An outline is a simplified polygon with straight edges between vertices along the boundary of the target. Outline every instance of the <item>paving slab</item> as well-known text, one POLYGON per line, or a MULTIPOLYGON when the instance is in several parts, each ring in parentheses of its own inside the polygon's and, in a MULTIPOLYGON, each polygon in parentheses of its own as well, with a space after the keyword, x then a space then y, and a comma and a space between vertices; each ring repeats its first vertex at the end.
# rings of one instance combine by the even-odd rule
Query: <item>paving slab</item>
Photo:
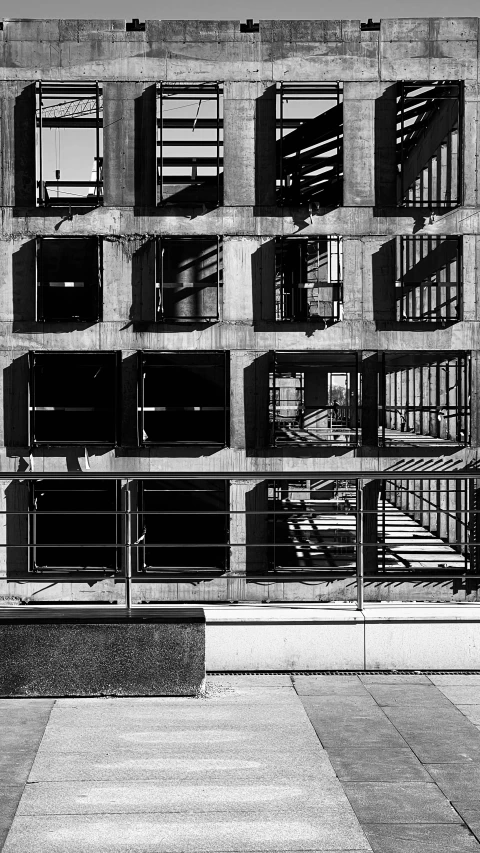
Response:
POLYGON ((464 715, 464 716, 478 728, 480 725, 480 705, 466 705, 456 704, 456 706, 464 715))
POLYGON ((455 801, 453 804, 468 827, 480 843, 480 801, 473 807, 469 804, 459 803, 455 801))
POLYGON ((381 823, 430 823, 434 824, 445 823, 462 823, 460 817, 434 783, 413 782, 407 783, 388 783, 378 782, 366 783, 347 782, 343 787, 361 824, 376 823, 381 818, 381 823))
POLYGON ((340 781, 389 782, 432 781, 420 762, 409 748, 387 748, 367 747, 369 748, 328 749, 328 756, 340 781))
POLYGON ((374 853, 480 853, 480 845, 467 827, 456 825, 415 824, 410 826, 405 824, 365 824, 364 829, 374 853))
POLYGON ((395 728, 382 714, 379 708, 368 714, 348 714, 343 716, 333 714, 327 715, 316 710, 306 708, 310 720, 324 748, 337 747, 349 747, 356 748, 362 746, 405 747, 405 741, 395 728))
POLYGON ((440 674, 436 675, 429 675, 428 677, 432 683, 438 686, 450 685, 455 686, 459 686, 463 685, 470 686, 480 686, 480 674, 469 675, 469 674, 440 674))
POLYGON ((366 691, 362 684, 356 676, 351 677, 347 676, 338 678, 326 676, 297 676, 293 678, 294 687, 298 695, 311 696, 309 695, 334 696, 342 695, 363 697, 366 691))
POLYGON ((355 817, 342 808, 333 809, 297 811, 294 815, 281 813, 268 817, 263 813, 233 814, 229 816, 194 814, 162 814, 134 815, 130 814, 49 816, 44 817, 20 816, 16 818, 5 844, 3 853, 64 853, 71 851, 86 853, 173 853, 225 853, 236 851, 329 851, 371 851, 370 846, 355 817))
POLYGON ((408 684, 412 685, 419 684, 431 684, 430 677, 425 675, 419 674, 410 675, 404 674, 363 674, 359 673, 358 678, 363 684, 408 684))
POLYGON ((17 808, 20 799, 24 789, 24 785, 9 785, 11 786, 0 785, 0 815, 6 818, 13 818, 17 808))
POLYGON ((193 812, 258 812, 265 810, 266 817, 279 810, 291 814, 308 807, 323 810, 327 807, 344 806, 344 794, 336 779, 326 781, 318 773, 313 777, 269 784, 266 779, 261 783, 245 780, 240 783, 229 778, 216 781, 199 777, 194 785, 192 779, 178 778, 173 781, 133 781, 36 783, 27 785, 17 815, 138 813, 193 812))
POLYGON ((112 753, 58 753, 52 756, 46 752, 38 754, 29 777, 30 782, 81 780, 89 781, 134 780, 166 780, 203 778, 208 774, 209 781, 222 783, 234 776, 236 780, 254 783, 270 783, 273 777, 280 783, 308 779, 313 783, 317 777, 319 767, 325 766, 331 770, 327 753, 316 754, 315 759, 307 765, 298 761, 287 763, 282 756, 269 756, 268 760, 258 755, 253 758, 246 758, 233 752, 230 756, 220 757, 212 755, 203 758, 171 757, 154 756, 131 750, 117 750, 112 753))
POLYGON ((427 764, 426 767, 430 775, 438 786, 451 801, 471 801, 472 796, 480 795, 480 763, 474 762, 467 762, 460 764, 456 763, 452 764, 427 764))
POLYGON ((470 685, 466 684, 460 685, 439 685, 437 689, 442 693, 455 705, 459 704, 464 705, 469 704, 480 705, 480 683, 477 685, 470 685))
POLYGON ((20 785, 26 782, 34 761, 36 750, 28 749, 15 748, 10 750, 4 749, 0 749, 0 785, 20 785))
POLYGON ((449 707, 451 704, 447 698, 433 685, 423 684, 375 684, 369 683, 366 686, 372 696, 380 707, 385 707, 395 705, 406 705, 416 708, 420 705, 434 706, 435 707, 444 706, 449 707))

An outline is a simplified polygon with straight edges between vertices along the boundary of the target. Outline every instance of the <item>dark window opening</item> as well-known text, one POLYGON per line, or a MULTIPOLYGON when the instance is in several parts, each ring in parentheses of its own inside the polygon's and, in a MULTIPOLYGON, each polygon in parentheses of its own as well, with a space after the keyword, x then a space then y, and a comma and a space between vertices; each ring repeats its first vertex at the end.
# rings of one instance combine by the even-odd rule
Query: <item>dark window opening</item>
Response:
POLYGON ((119 570, 119 549, 117 545, 120 541, 119 517, 115 513, 119 510, 118 485, 116 481, 100 481, 86 482, 81 480, 69 481, 41 480, 30 483, 30 532, 31 550, 30 567, 32 572, 73 574, 77 572, 112 574, 119 570))
POLYGON ((220 237, 190 237, 186 238, 158 238, 157 246, 156 321, 161 322, 183 322, 219 320, 219 292, 222 282, 222 242, 220 237))
POLYGON ((32 446, 66 444, 117 444, 117 410, 119 366, 120 353, 81 354, 77 353, 33 353, 29 354, 31 361, 30 384, 30 418, 31 440, 32 446))
POLYGON ((429 82, 415 81, 410 83, 402 82, 398 84, 397 109, 397 134, 398 204, 408 207, 453 207, 462 204, 461 150, 462 146, 461 121, 462 109, 462 86, 460 82, 448 81, 429 82))
POLYGON ((103 200, 103 91, 100 83, 55 83, 39 82, 36 87, 37 95, 36 121, 37 127, 37 170, 38 204, 46 206, 99 206, 103 200))
POLYGON ((102 277, 101 242, 99 237, 87 238, 80 237, 70 238, 58 238, 46 237, 37 239, 37 319, 45 321, 95 321, 100 320, 102 277))
POLYGON ((420 321, 444 324, 461 319, 461 289, 462 275, 461 252, 461 237, 425 237, 397 237, 396 318, 400 321, 420 321))
POLYGON ((142 482, 139 496, 141 511, 139 522, 142 546, 139 555, 139 570, 148 573, 172 571, 180 574, 222 572, 228 569, 229 555, 228 551, 229 533, 229 493, 227 481, 193 480, 154 480, 142 482))
POLYGON ((317 480, 298 481, 270 481, 268 491, 269 514, 270 570, 287 573, 314 573, 318 580, 338 578, 356 577, 357 548, 356 483, 348 480, 317 480))
POLYGON ((282 83, 277 85, 277 197, 279 204, 286 206, 308 205, 314 208, 342 205, 343 198, 343 88, 341 83, 282 83))
POLYGON ((439 352, 435 353, 399 353, 382 353, 383 375, 380 402, 380 435, 385 446, 396 444, 407 445, 468 445, 470 441, 470 357, 468 353, 439 352))
POLYGON ((299 445, 322 445, 355 446, 359 443, 360 427, 360 379, 357 353, 299 352, 277 352, 273 354, 274 363, 270 376, 270 394, 269 413, 271 446, 299 445))
POLYGON ((209 445, 223 447, 228 444, 229 424, 229 387, 228 372, 229 352, 208 352, 176 353, 165 352, 161 353, 139 353, 139 388, 140 392, 139 411, 139 444, 173 445, 178 444, 209 445))
POLYGON ((157 147, 158 151, 157 168, 160 203, 180 205, 204 204, 208 206, 219 206, 222 202, 223 188, 223 86, 218 83, 205 83, 193 84, 159 83, 158 87, 157 106, 157 147))
POLYGON ((277 321, 322 321, 326 325, 340 321, 343 317, 342 256, 342 237, 287 238, 278 237, 276 241, 276 268, 275 291, 276 317, 277 321))

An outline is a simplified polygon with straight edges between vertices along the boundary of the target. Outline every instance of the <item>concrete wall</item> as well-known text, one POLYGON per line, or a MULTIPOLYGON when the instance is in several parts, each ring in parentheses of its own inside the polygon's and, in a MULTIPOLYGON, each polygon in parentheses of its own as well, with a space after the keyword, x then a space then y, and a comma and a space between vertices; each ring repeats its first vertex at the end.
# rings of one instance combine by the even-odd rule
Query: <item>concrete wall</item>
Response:
MULTIPOLYGON (((4 20, 0 36, 0 378, 3 412, 0 416, 0 471, 29 470, 51 472, 86 469, 85 449, 28 449, 26 358, 27 351, 120 350, 123 355, 123 445, 116 449, 89 450, 90 471, 151 471, 258 472, 316 470, 371 472, 434 464, 437 470, 474 464, 478 457, 478 352, 480 348, 480 286, 477 270, 480 251, 479 186, 476 170, 479 142, 478 18, 384 19, 379 31, 361 31, 360 21, 261 21, 259 33, 242 33, 236 21, 147 21, 145 32, 125 32, 125 20, 4 20), (474 353, 472 376, 473 443, 471 448, 378 448, 374 440, 360 449, 275 449, 267 447, 268 355, 269 350, 347 351, 470 350, 474 353), (199 350, 230 350, 231 390, 230 446, 214 452, 135 448, 135 383, 132 354, 137 350, 199 350), (36 207, 34 91, 35 80, 100 80, 104 86, 105 136, 105 206, 74 212, 36 207), (430 211, 396 208, 395 129, 395 82, 399 80, 453 79, 465 81, 463 207, 430 217, 430 211), (275 206, 275 82, 280 81, 323 81, 344 81, 345 179, 343 207, 312 212, 275 206), (156 208, 155 163, 155 81, 224 81, 224 205, 214 210, 156 208), (223 236, 224 276, 220 322, 189 327, 155 325, 148 313, 154 272, 152 242, 157 235, 219 235, 223 236), (396 235, 461 235, 463 239, 464 320, 444 328, 407 329, 394 320, 393 299, 396 235), (344 239, 344 320, 329 327, 274 324, 274 237, 296 235, 341 235, 344 239), (36 236, 102 235, 103 239, 103 320, 92 325, 36 323, 34 312, 36 236)), ((210 593, 189 588, 192 596, 269 598, 268 591, 224 581, 210 593)), ((310 587, 292 585, 284 595, 310 597, 310 587)))

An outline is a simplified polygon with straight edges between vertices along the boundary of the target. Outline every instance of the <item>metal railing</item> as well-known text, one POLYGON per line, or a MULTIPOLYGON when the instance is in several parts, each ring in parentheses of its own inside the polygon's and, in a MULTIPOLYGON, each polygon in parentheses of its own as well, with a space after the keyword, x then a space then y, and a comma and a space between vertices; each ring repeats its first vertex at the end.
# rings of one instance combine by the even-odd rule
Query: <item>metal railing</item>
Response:
POLYGON ((284 601, 299 600, 299 586, 314 587, 316 597, 307 599, 354 602, 360 610, 371 592, 399 587, 431 590, 450 588, 448 600, 476 596, 480 585, 480 472, 419 471, 382 472, 372 478, 358 472, 314 472, 276 473, 274 478, 248 472, 203 473, 148 474, 132 477, 125 473, 3 474, 5 507, 0 513, 4 533, 0 548, 6 591, 27 584, 93 584, 105 580, 124 585, 127 607, 132 605, 134 589, 154 584, 163 590, 159 600, 168 602, 168 589, 216 584, 216 601, 251 600, 249 589, 264 588, 267 601, 275 599, 274 587, 282 586, 284 601), (117 481, 116 498, 102 510, 98 497, 99 492, 112 493, 112 481, 117 481), (161 493, 160 503, 145 504, 144 490, 161 493), (74 502, 80 493, 94 496, 78 510, 74 502), (42 504, 53 482, 57 502, 42 504), (333 590, 334 598, 325 597, 327 589, 333 590), (114 564, 103 556, 115 554, 114 564), (64 558, 72 550, 74 559, 64 558))

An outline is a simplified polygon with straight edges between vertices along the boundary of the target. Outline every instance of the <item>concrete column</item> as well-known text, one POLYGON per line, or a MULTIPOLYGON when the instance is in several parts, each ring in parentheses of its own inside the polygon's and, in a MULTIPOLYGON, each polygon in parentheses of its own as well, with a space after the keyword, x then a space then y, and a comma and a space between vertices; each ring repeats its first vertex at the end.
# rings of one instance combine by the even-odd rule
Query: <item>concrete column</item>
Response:
POLYGON ((374 168, 375 160, 374 122, 375 118, 375 101, 376 87, 371 86, 367 83, 345 82, 343 110, 344 118, 344 148, 346 155, 344 159, 344 195, 343 202, 344 206, 375 206, 374 168))
POLYGON ((363 351, 362 356, 362 444, 374 447, 378 447, 378 425, 379 421, 378 414, 378 354, 374 352, 363 351))
MULTIPOLYGON (((264 546, 269 542, 267 516, 263 514, 257 515, 251 514, 256 511, 266 513, 268 506, 268 491, 266 483, 255 480, 234 480, 230 480, 230 541, 232 545, 230 552, 230 573, 235 574, 253 574, 267 571, 267 550, 264 546)), ((246 598, 246 584, 245 579, 236 578, 235 583, 237 591, 244 589, 244 595, 236 594, 236 598, 246 598)))
POLYGON ((134 206, 147 207, 156 205, 156 112, 155 85, 149 84, 146 89, 144 82, 104 82, 103 96, 104 110, 104 206, 134 206))
POLYGON ((343 240, 343 266, 344 288, 344 320, 359 320, 363 319, 363 241, 360 239, 353 239, 349 238, 343 240))
POLYGON ((477 84, 472 81, 465 81, 465 92, 463 126, 463 206, 474 207, 479 204, 479 192, 477 179, 478 159, 478 154, 480 146, 480 107, 478 101, 477 84))
POLYGON ((377 546, 379 531, 378 506, 380 491, 380 481, 376 480, 369 480, 363 482, 362 490, 363 494, 363 513, 361 521, 361 540, 363 544, 364 570, 366 574, 378 571, 378 566, 381 562, 377 546))
POLYGON ((35 118, 35 83, 9 80, 0 84, 0 204, 7 206, 34 206, 38 195, 36 187, 36 160, 35 141, 36 137, 35 118))
POLYGON ((248 82, 226 82, 224 86, 224 205, 238 206, 274 203, 275 185, 275 88, 266 83, 248 82))

